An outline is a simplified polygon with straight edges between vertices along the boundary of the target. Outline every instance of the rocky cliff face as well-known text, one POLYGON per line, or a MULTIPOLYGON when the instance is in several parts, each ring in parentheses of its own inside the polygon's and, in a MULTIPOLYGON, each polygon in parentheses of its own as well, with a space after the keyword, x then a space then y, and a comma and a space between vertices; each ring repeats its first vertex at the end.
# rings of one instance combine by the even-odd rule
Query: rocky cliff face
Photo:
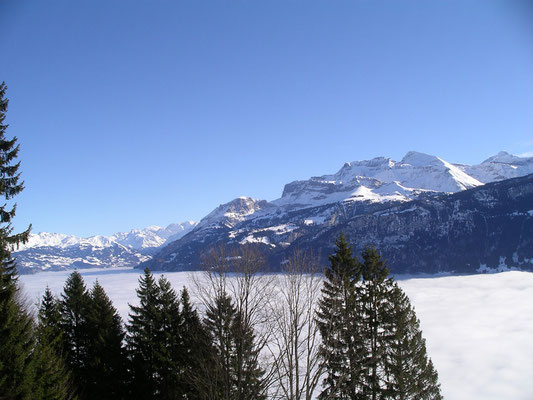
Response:
POLYGON ((174 224, 166 228, 154 227, 117 234, 109 237, 99 236, 83 239, 65 235, 44 233, 32 236, 29 244, 15 253, 22 271, 97 266, 147 266, 154 270, 193 270, 198 268, 201 254, 214 245, 236 246, 249 245, 260 247, 268 256, 272 268, 276 269, 295 247, 308 248, 325 256, 333 250, 334 240, 341 231, 346 233, 359 252, 365 244, 374 244, 383 252, 396 272, 474 272, 478 270, 513 267, 531 269, 531 211, 533 207, 528 187, 530 178, 507 180, 533 173, 533 158, 522 158, 502 152, 477 165, 452 164, 438 157, 416 152, 408 152, 400 162, 384 157, 346 163, 335 173, 286 184, 281 198, 269 202, 242 196, 219 206, 198 223, 174 224))
POLYGON ((514 267, 524 269, 533 269, 532 238, 533 199, 530 188, 533 176, 484 185, 507 175, 524 174, 532 169, 533 159, 518 158, 503 152, 477 166, 452 165, 436 157, 411 152, 399 163, 383 158, 347 164, 337 173, 286 184, 282 198, 269 203, 247 198, 238 199, 237 204, 247 204, 244 208, 235 207, 234 202, 221 206, 196 228, 179 240, 164 247, 151 259, 140 264, 156 270, 186 270, 198 268, 200 255, 214 245, 237 246, 249 244, 259 247, 268 255, 272 269, 279 268, 280 263, 295 247, 306 248, 325 255, 333 251, 333 242, 340 232, 345 232, 358 252, 367 244, 373 244, 381 250, 394 271, 404 273, 467 272, 514 267), (473 170, 477 173, 479 180, 466 173, 473 170))

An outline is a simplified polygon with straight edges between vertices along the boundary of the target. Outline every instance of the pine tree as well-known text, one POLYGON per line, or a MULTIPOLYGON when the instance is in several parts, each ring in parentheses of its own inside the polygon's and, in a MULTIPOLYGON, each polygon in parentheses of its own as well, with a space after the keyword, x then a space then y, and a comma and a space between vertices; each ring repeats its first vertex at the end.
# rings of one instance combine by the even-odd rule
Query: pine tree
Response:
MULTIPOLYGON (((208 306, 204 323, 209 334, 215 350, 214 374, 213 385, 216 385, 215 396, 210 398, 218 398, 222 400, 232 400, 234 392, 234 378, 232 365, 232 356, 234 353, 234 345, 232 328, 234 319, 236 314, 236 309, 232 302, 230 297, 225 292, 219 294, 214 298, 213 303, 208 306)), ((206 389, 210 389, 207 384, 206 389)))
POLYGON ((265 390, 264 372, 259 364, 259 350, 255 343, 255 335, 253 330, 237 310, 228 294, 224 292, 217 295, 206 311, 205 325, 211 337, 215 350, 215 372, 217 378, 215 382, 218 386, 218 394, 217 398, 225 400, 235 399, 239 400, 266 399, 265 390))
POLYGON ((362 253, 362 282, 357 288, 357 301, 361 308, 357 324, 360 328, 355 333, 364 338, 366 350, 366 356, 363 362, 364 369, 363 394, 368 398, 374 400, 382 397, 383 389, 382 385, 383 373, 382 361, 386 351, 386 337, 387 333, 384 328, 392 317, 389 310, 392 279, 387 279, 389 271, 380 255, 373 246, 367 246, 362 253))
POLYGON ((89 399, 119 399, 126 398, 127 362, 126 354, 123 342, 125 335, 122 325, 122 320, 102 286, 96 281, 91 291, 87 308, 86 321, 88 338, 87 342, 85 374, 86 378, 85 397, 89 399))
POLYGON ((181 379, 183 372, 183 368, 180 364, 181 352, 182 352, 180 328, 181 320, 178 297, 175 291, 168 280, 162 275, 158 281, 159 293, 157 299, 158 318, 154 321, 158 332, 154 338, 156 345, 156 356, 155 369, 157 378, 156 383, 156 392, 159 398, 169 400, 183 398, 184 390, 181 386, 181 379))
POLYGON ((160 319, 158 305, 159 289, 150 270, 146 268, 143 275, 139 280, 139 288, 136 290, 139 301, 139 306, 130 305, 129 323, 127 326, 127 347, 131 363, 131 397, 137 399, 143 399, 152 398, 156 393, 157 388, 156 375, 157 347, 156 338, 159 338, 159 328, 156 322, 160 319))
POLYGON ((4 82, 0 86, 0 197, 7 202, 0 206, 0 397, 18 399, 30 398, 34 384, 34 348, 35 342, 33 337, 34 329, 33 322, 19 298, 19 292, 15 262, 11 255, 12 247, 27 241, 31 226, 24 232, 14 235, 11 221, 15 215, 16 205, 9 207, 7 203, 23 190, 24 186, 20 179, 20 162, 15 163, 19 150, 16 137, 8 141, 5 135, 8 125, 4 123, 9 100, 5 98, 7 88, 4 82))
POLYGON ((88 312, 89 296, 82 277, 78 271, 74 271, 66 280, 60 302, 61 308, 61 325, 63 332, 63 342, 64 354, 68 368, 72 372, 74 385, 76 387, 81 398, 85 398, 84 392, 87 382, 87 356, 88 334, 87 316, 88 312))
POLYGON ((232 331, 234 338, 234 344, 235 352, 232 357, 235 379, 235 399, 240 400, 257 400, 266 399, 265 389, 265 382, 263 378, 264 371, 259 364, 259 357, 260 353, 255 342, 255 334, 253 329, 240 312, 237 312, 233 321, 232 331))
POLYGON ((321 354, 325 375, 323 383, 324 388, 319 398, 324 399, 334 398, 339 399, 351 399, 356 398, 357 388, 356 388, 361 372, 361 354, 362 349, 360 339, 354 332, 355 328, 353 326, 358 309, 355 299, 355 284, 360 278, 360 264, 353 255, 353 249, 347 242, 345 237, 342 233, 336 242, 337 251, 329 256, 330 266, 326 269, 321 298, 318 305, 317 320, 322 339, 321 354))
POLYGON ((390 399, 405 400, 441 400, 440 387, 438 381, 438 375, 427 355, 425 341, 422 336, 418 320, 407 296, 395 283, 391 291, 391 305, 390 310, 392 322, 390 326, 386 349, 384 370, 385 376, 385 396, 390 399))
POLYGON ((48 286, 40 304, 38 316, 37 339, 35 368, 36 386, 33 393, 34 398, 38 398, 44 400, 63 400, 72 399, 72 383, 70 379, 70 373, 65 365, 65 361, 62 356, 63 350, 61 323, 61 316, 59 300, 53 296, 48 286))
POLYGON ((181 379, 180 384, 184 398, 192 400, 199 400, 204 399, 204 389, 206 385, 211 385, 213 376, 212 369, 212 363, 214 355, 209 336, 196 311, 191 304, 188 290, 184 287, 181 292, 180 302, 181 303, 179 332, 180 338, 179 364, 182 369, 180 376, 181 379))

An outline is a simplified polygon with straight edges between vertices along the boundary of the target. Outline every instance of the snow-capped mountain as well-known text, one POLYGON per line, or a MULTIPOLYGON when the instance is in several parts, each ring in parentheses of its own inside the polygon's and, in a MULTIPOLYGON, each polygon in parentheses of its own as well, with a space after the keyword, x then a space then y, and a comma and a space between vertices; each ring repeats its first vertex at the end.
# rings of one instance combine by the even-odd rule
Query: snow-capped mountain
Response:
POLYGON ((456 165, 459 169, 483 183, 487 183, 497 181, 528 175, 533 173, 533 157, 520 157, 512 155, 503 151, 489 158, 480 164, 471 166, 463 165, 456 165))
POLYGON ((343 201, 404 201, 412 199, 424 192, 455 192, 484 184, 469 175, 462 169, 437 157, 411 151, 406 154, 402 160, 398 162, 388 158, 378 157, 371 160, 348 162, 335 174, 318 177, 313 177, 308 180, 292 182, 286 185, 281 198, 272 203, 276 205, 288 207, 292 209, 321 205, 343 201))
POLYGON ((149 259, 153 253, 166 244, 177 240, 187 233, 196 226, 197 222, 187 221, 187 222, 171 224, 166 227, 152 226, 142 229, 134 229, 128 232, 122 232, 109 236, 97 235, 85 238, 57 233, 42 232, 38 234, 31 234, 28 242, 16 248, 14 254, 17 259, 18 269, 22 272, 34 272, 38 270, 50 269, 55 270, 72 268, 93 267, 109 267, 113 266, 122 267, 133 266, 149 259))
MULTIPOLYGON (((162 247, 153 259, 142 263, 141 267, 148 266, 152 269, 183 270, 197 268, 200 254, 215 244, 238 245, 253 243, 263 247, 276 260, 296 243, 302 243, 303 238, 312 233, 313 237, 340 224, 348 218, 357 218, 376 209, 391 209, 394 214, 398 204, 406 204, 402 212, 407 212, 410 203, 418 201, 428 201, 455 193, 473 190, 491 182, 504 180, 533 173, 533 158, 522 158, 502 152, 477 165, 452 164, 438 157, 412 151, 398 161, 383 157, 347 163, 335 174, 313 177, 308 180, 292 182, 286 185, 280 198, 270 202, 243 197, 221 205, 199 222, 198 226, 179 240, 162 247)), ((405 229, 394 224, 386 231, 390 235, 396 230, 405 229)))
MULTIPOLYGON (((352 240, 358 244, 371 240, 382 247, 391 260, 401 262, 394 252, 406 246, 405 241, 416 236, 411 231, 419 231, 437 241, 451 240, 454 224, 476 226, 478 220, 462 220, 459 211, 470 215, 475 210, 485 210, 476 217, 484 221, 494 217, 491 210, 501 210, 510 215, 499 222, 513 227, 517 219, 507 221, 515 212, 526 220, 521 229, 526 229, 533 207, 521 200, 515 210, 509 211, 509 205, 499 203, 507 198, 499 192, 482 191, 486 184, 533 174, 533 158, 516 157, 503 151, 477 165, 452 164, 436 156, 410 151, 399 161, 383 157, 346 163, 335 173, 289 183, 284 187, 281 197, 270 202, 246 197, 240 197, 219 206, 197 223, 172 224, 165 228, 155 226, 114 235, 83 238, 59 234, 43 233, 31 236, 30 242, 15 253, 21 272, 50 269, 103 266, 147 266, 154 270, 189 270, 198 268, 200 255, 216 243, 234 246, 249 244, 258 245, 265 251, 274 267, 296 246, 307 246, 326 254, 334 240, 332 234, 342 227, 357 226, 352 232, 352 240), (461 206, 449 204, 447 199, 463 193, 474 197, 461 206), (362 225, 357 225, 356 221, 367 221, 362 225), (370 217, 378 213, 380 218, 370 217)), ((498 238, 504 228, 497 226, 495 232, 484 232, 498 238)), ((419 236, 418 242, 413 244, 413 253, 423 241, 419 236)), ((528 189, 520 187, 519 191, 529 194, 528 189)), ((512 237, 512 228, 506 233, 512 237)))

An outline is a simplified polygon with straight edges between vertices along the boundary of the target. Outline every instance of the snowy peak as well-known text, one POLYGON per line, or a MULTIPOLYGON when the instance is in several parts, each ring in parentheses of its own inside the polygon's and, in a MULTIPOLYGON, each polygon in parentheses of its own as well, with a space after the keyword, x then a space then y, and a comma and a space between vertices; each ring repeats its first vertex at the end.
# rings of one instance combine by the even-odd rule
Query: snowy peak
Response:
POLYGON ((426 154, 414 151, 408 151, 402 159, 400 163, 403 164, 408 164, 414 167, 439 166, 443 164, 443 160, 436 156, 426 154))
POLYGON ((533 157, 521 157, 510 154, 504 151, 500 151, 497 155, 488 158, 480 164, 471 166, 465 165, 458 165, 457 167, 463 171, 481 182, 486 183, 524 176, 533 173, 533 157))
POLYGON ((87 238, 83 238, 72 235, 68 235, 55 233, 42 232, 38 234, 30 234, 29 241, 15 249, 16 252, 26 250, 32 248, 41 248, 50 247, 66 249, 66 248, 75 247, 85 248, 89 247, 96 248, 103 248, 110 247, 116 244, 136 250, 140 250, 160 247, 170 239, 176 240, 183 236, 196 226, 196 222, 189 221, 177 224, 171 224, 165 228, 157 226, 151 226, 144 229, 133 229, 128 232, 117 233, 111 236, 96 235, 87 238))
POLYGON ((344 164, 342 168, 335 174, 312 178, 306 181, 296 181, 286 185, 281 198, 272 203, 292 207, 296 204, 300 207, 325 204, 342 201, 368 201, 377 202, 399 200, 410 200, 425 191, 438 192, 456 192, 484 184, 468 174, 459 167, 447 162, 436 156, 410 151, 403 158, 400 162, 384 157, 377 157, 370 160, 349 162, 344 164))
POLYGON ((213 228, 232 227, 248 218, 259 211, 271 208, 270 204, 264 200, 259 200, 243 196, 221 205, 201 220, 195 230, 195 232, 208 228, 213 228))

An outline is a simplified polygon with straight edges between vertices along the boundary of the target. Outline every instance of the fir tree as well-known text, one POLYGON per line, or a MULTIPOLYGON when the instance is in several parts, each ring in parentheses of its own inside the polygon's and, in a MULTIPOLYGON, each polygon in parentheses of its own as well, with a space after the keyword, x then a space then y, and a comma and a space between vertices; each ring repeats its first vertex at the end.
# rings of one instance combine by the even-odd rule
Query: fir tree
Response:
POLYGON ((38 315, 39 335, 40 340, 51 344, 60 354, 62 351, 62 338, 61 315, 61 305, 58 298, 53 295, 49 287, 47 286, 39 307, 38 315))
POLYGON ((60 302, 61 308, 61 325, 63 332, 63 341, 64 355, 66 360, 67 366, 73 375, 73 381, 81 398, 85 398, 83 393, 87 383, 87 355, 88 335, 87 316, 88 312, 89 296, 82 277, 78 271, 74 271, 66 280, 60 302))
POLYGON ((87 309, 86 322, 88 338, 87 343, 85 374, 86 378, 85 397, 91 399, 121 399, 126 397, 127 361, 123 340, 125 335, 122 325, 122 320, 102 286, 96 281, 91 291, 87 309))
MULTIPOLYGON (((234 319, 236 314, 236 309, 232 303, 231 298, 225 292, 219 294, 214 298, 213 303, 208 306, 204 323, 209 334, 216 353, 213 372, 214 374, 213 385, 217 385, 216 394, 216 398, 223 400, 229 400, 233 399, 234 389, 233 383, 234 379, 232 364, 232 356, 234 353, 234 345, 232 328, 234 319)), ((210 389, 207 385, 205 389, 210 389)))
POLYGON ((162 399, 176 399, 183 398, 185 390, 181 386, 181 378, 183 374, 183 367, 180 362, 181 354, 183 349, 181 345, 181 336, 180 332, 181 318, 177 293, 171 286, 170 282, 162 275, 158 282, 158 292, 157 300, 158 318, 155 319, 156 333, 154 339, 156 343, 156 349, 155 370, 157 378, 156 381, 156 394, 162 399))
POLYGON ((253 329, 239 311, 237 312, 233 321, 232 331, 233 331, 235 353, 232 356, 235 379, 235 399, 240 400, 257 400, 266 399, 265 390, 264 371, 259 364, 259 350, 256 345, 255 340, 255 334, 253 329))
POLYGON ((351 399, 356 398, 356 388, 361 372, 361 354, 362 349, 360 339, 354 332, 355 315, 358 311, 355 299, 355 282, 359 280, 360 274, 360 265, 353 255, 353 249, 347 242, 345 237, 342 233, 336 243, 337 251, 329 256, 330 266, 326 269, 321 298, 318 305, 317 322, 322 338, 322 345, 320 350, 325 374, 323 385, 324 389, 320 395, 320 399, 351 399))
POLYGON ((72 393, 73 390, 69 372, 62 357, 63 349, 61 322, 61 316, 59 300, 53 296, 48 286, 47 287, 39 308, 38 318, 36 356, 35 366, 36 388, 33 393, 34 397, 44 400, 60 400, 73 398, 72 393))
POLYGON ((15 215, 16 205, 8 206, 8 202, 23 190, 24 186, 20 179, 20 162, 15 162, 19 151, 16 137, 10 140, 5 136, 8 125, 4 123, 9 100, 5 98, 7 87, 3 82, 0 86, 0 198, 7 202, 0 206, 0 397, 11 399, 21 399, 30 398, 34 384, 34 352, 33 323, 25 308, 24 304, 19 300, 19 292, 15 262, 11 255, 12 247, 27 241, 31 226, 24 233, 14 234, 11 221, 15 215))
POLYGON ((366 351, 366 356, 363 361, 364 373, 364 378, 362 382, 364 397, 374 400, 382 397, 383 389, 382 385, 383 373, 382 361, 387 348, 386 337, 387 333, 385 328, 388 322, 394 317, 389 310, 392 279, 387 279, 389 271, 380 255, 373 246, 367 246, 362 253, 362 282, 357 288, 357 301, 361 310, 355 326, 359 327, 355 333, 363 338, 366 351))
POLYGON ((179 329, 180 341, 179 364, 182 369, 180 376, 181 380, 180 384, 185 398, 192 400, 200 400, 205 398, 203 394, 205 385, 212 385, 212 379, 213 375, 212 370, 213 353, 209 336, 196 311, 191 304, 189 294, 185 286, 182 290, 180 298, 181 307, 180 314, 180 324, 179 329))
POLYGON ((395 283, 391 291, 391 303, 390 311, 392 318, 386 348, 384 371, 385 375, 385 393, 386 398, 398 400, 438 400, 442 398, 438 381, 438 375, 427 355, 425 341, 422 336, 418 320, 407 296, 395 283))
POLYGON ((241 400, 266 399, 265 390, 264 372, 259 365, 259 351, 255 343, 255 336, 253 329, 249 326, 233 304, 231 298, 224 292, 215 297, 213 304, 209 305, 206 314, 205 325, 211 337, 216 353, 215 358, 216 362, 215 371, 217 379, 218 391, 217 398, 225 400, 234 399, 241 400))
POLYGON ((159 336, 158 318, 160 319, 158 305, 159 289, 150 270, 146 268, 143 275, 139 280, 139 288, 136 290, 139 301, 139 306, 130 305, 129 323, 127 326, 127 347, 131 363, 131 391, 132 398, 139 399, 145 399, 153 397, 156 393, 157 388, 156 375, 157 347, 156 340, 159 336))

